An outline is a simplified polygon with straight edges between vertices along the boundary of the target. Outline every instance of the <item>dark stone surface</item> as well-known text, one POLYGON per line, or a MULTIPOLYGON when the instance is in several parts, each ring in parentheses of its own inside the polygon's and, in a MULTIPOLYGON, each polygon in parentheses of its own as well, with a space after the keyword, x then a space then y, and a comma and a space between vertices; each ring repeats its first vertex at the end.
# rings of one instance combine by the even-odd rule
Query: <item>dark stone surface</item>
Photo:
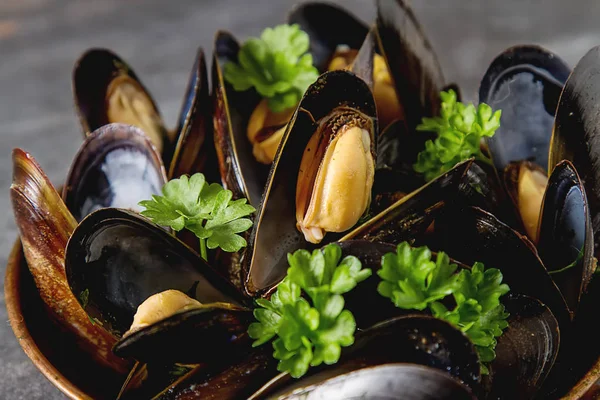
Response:
MULTIPOLYGON (((73 62, 87 47, 110 47, 130 63, 154 96, 169 126, 174 125, 196 48, 201 45, 210 56, 212 49, 212 40, 217 29, 227 29, 240 38, 259 34, 262 28, 279 23, 296 0, 179 0, 175 1, 153 0, 78 0, 10 0, 0 2, 0 211, 0 272, 2 276, 10 248, 16 235, 8 194, 12 170, 10 152, 15 147, 21 147, 33 154, 53 181, 58 184, 65 178, 70 162, 83 138, 73 110, 70 79, 73 62)), ((447 80, 460 83, 466 100, 475 100, 479 80, 495 55, 511 45, 522 43, 538 43, 556 52, 572 65, 591 47, 600 43, 600 2, 593 0, 570 2, 559 0, 532 1, 510 0, 487 2, 476 0, 414 0, 413 6, 437 52, 447 80)), ((64 398, 37 370, 21 350, 7 322, 4 298, 0 296, 0 399, 57 399, 64 398)), ((336 1, 370 22, 375 12, 370 0, 336 1)))

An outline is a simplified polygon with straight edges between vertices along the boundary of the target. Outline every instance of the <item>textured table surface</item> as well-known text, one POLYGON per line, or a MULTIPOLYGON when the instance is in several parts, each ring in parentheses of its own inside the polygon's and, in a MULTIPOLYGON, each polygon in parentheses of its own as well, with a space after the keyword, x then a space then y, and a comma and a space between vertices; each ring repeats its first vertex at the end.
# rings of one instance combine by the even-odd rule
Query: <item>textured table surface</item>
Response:
MULTIPOLYGON (((169 126, 174 125, 196 49, 200 45, 211 55, 214 33, 225 28, 241 38, 259 34, 264 27, 279 24, 296 0, 179 0, 170 2, 157 0, 61 0, 2 0, 0 4, 0 211, 0 272, 3 276, 8 254, 16 235, 8 194, 12 170, 11 149, 20 147, 32 153, 53 181, 58 184, 64 179, 71 161, 83 138, 73 110, 70 79, 72 66, 79 55, 89 47, 106 47, 115 51, 131 64, 155 98, 169 126)), ((590 48, 600 43, 600 2, 593 0, 570 2, 559 0, 505 0, 492 2, 476 0, 413 0, 413 6, 438 54, 446 79, 461 84, 465 99, 476 101, 478 83, 491 60, 506 47, 521 43, 536 43, 551 49, 573 66, 590 48)), ((0 297, 0 399, 60 399, 65 398, 37 370, 21 350, 9 326, 3 297, 0 297)), ((374 8, 370 0, 337 1, 367 21, 373 20, 374 8)))

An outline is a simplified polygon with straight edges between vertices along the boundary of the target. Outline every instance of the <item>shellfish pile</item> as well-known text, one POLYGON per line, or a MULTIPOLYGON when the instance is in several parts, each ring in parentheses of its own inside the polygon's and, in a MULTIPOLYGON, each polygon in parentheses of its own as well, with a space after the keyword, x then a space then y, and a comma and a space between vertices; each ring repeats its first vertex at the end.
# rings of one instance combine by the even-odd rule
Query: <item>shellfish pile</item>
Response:
POLYGON ((597 164, 600 140, 600 46, 590 50, 573 70, 554 53, 531 44, 513 47, 496 56, 480 82, 479 101, 503 112, 497 132, 476 145, 488 163, 476 157, 458 161, 429 180, 413 168, 431 135, 420 131, 420 121, 441 114, 440 91, 455 102, 461 99, 458 88, 445 82, 437 57, 406 1, 377 0, 377 21, 370 27, 339 7, 317 2, 301 4, 290 12, 287 23, 307 33, 315 77, 292 106, 278 110, 255 89, 229 78, 244 62, 239 41, 226 31, 217 32, 210 75, 202 48, 198 50, 176 128, 166 128, 156 103, 127 62, 107 49, 92 49, 81 56, 73 71, 74 99, 85 138, 59 195, 32 156, 18 148, 13 151, 14 171, 11 197, 27 263, 48 313, 99 366, 123 381, 117 399, 221 399, 320 398, 495 399, 580 397, 600 378, 600 343, 595 336, 595 306, 600 300, 600 280, 596 273, 600 225, 600 169, 597 164), (353 312, 356 335, 344 345, 335 362, 316 363, 302 374, 280 372, 270 346, 252 346, 254 305, 277 301, 278 289, 289 273, 289 259, 297 250, 320 251, 333 243, 341 251, 337 258, 350 257, 375 273, 344 295, 345 307, 353 312), (495 356, 483 360, 480 343, 461 328, 427 310, 399 309, 377 288, 384 258, 405 243, 450 256, 457 274, 476 271, 475 262, 497 270, 511 292, 500 299, 508 317, 495 340, 495 356), (141 201, 159 197, 167 181, 199 173, 227 189, 231 200, 245 199, 253 211, 251 229, 236 231, 247 245, 208 253, 195 236, 154 223, 142 212, 141 201))

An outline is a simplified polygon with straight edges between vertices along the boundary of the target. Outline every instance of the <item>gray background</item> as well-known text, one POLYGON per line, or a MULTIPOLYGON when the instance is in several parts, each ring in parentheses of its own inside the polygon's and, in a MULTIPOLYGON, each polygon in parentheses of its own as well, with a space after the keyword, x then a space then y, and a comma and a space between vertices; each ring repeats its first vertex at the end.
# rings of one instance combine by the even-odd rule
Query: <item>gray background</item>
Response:
MULTIPOLYGON (((144 0, 0 0, 0 272, 3 276, 8 254, 16 235, 8 194, 11 177, 11 149, 20 147, 32 153, 53 181, 59 185, 66 175, 69 164, 83 138, 73 110, 70 79, 73 62, 88 47, 109 47, 128 61, 154 96, 169 127, 174 125, 196 49, 201 45, 210 56, 215 30, 226 29, 241 38, 259 34, 264 27, 275 25, 283 21, 287 11, 298 0, 178 0, 174 1, 144 0)), ((600 2, 593 0, 578 1, 546 0, 531 1, 523 0, 413 0, 413 6, 438 54, 446 79, 460 83, 466 100, 475 101, 479 81, 492 59, 505 48, 518 43, 539 43, 558 54, 572 66, 593 46, 600 43, 600 2)), ((8 324, 3 297, 0 297, 0 399, 60 399, 64 398, 36 369, 21 350, 8 324)), ((371 0, 337 1, 366 21, 372 20, 375 11, 371 0)))

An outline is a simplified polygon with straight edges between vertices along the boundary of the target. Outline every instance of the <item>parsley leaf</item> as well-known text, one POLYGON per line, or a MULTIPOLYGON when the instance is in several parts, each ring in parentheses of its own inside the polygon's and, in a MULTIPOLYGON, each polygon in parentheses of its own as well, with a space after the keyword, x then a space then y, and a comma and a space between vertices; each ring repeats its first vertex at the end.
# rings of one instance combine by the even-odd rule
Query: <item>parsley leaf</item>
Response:
POLYGON ((177 179, 172 179, 163 186, 162 191, 163 196, 153 195, 151 200, 145 200, 138 203, 146 209, 140 213, 160 226, 170 226, 174 231, 179 231, 185 228, 193 232, 200 240, 202 256, 206 261, 206 245, 210 249, 219 248, 228 252, 235 252, 247 245, 245 239, 237 234, 248 230, 252 225, 252 220, 245 218, 256 210, 245 199, 232 200, 232 192, 225 189, 217 183, 207 184, 204 175, 199 172, 189 177, 185 175, 177 179))
POLYGON ((230 62, 224 65, 224 77, 233 87, 237 91, 243 91, 254 87, 260 95, 268 99, 268 105, 272 112, 280 112, 296 106, 305 91, 318 77, 318 71, 313 65, 312 54, 305 54, 309 48, 309 36, 301 30, 298 24, 292 25, 279 25, 274 28, 268 28, 263 31, 260 39, 252 38, 246 41, 241 47, 238 54, 238 63, 230 62))
POLYGON ((435 132, 439 136, 434 140, 428 140, 425 144, 425 149, 419 153, 417 161, 413 167, 416 172, 423 173, 427 181, 431 180, 450 169, 458 163, 472 157, 476 159, 488 163, 492 163, 481 151, 480 144, 482 137, 492 137, 500 125, 501 110, 493 112, 489 105, 482 103, 476 108, 473 104, 466 105, 457 101, 456 93, 452 90, 441 92, 442 103, 441 108, 441 116, 433 118, 423 118, 422 123, 417 126, 417 130, 435 132))
POLYGON ((350 256, 341 259, 342 253, 339 245, 331 244, 320 250, 315 250, 311 253, 305 250, 300 250, 288 255, 289 268, 286 277, 279 285, 270 300, 262 299, 256 301, 259 307, 253 311, 258 322, 252 323, 248 330, 250 337, 255 339, 253 346, 262 345, 277 335, 273 343, 274 357, 279 360, 278 370, 297 378, 305 374, 310 366, 317 366, 323 363, 330 365, 338 362, 342 348, 353 344, 356 325, 353 315, 349 310, 345 310, 343 294, 351 290, 359 283, 371 275, 371 269, 363 269, 361 263, 356 257, 350 256), (308 296, 308 300, 300 296, 302 291, 308 296))
POLYGON ((377 273, 383 279, 378 286, 378 291, 382 296, 390 298, 397 307, 405 309, 412 309, 423 310, 433 301, 443 298, 454 291, 457 285, 457 276, 453 274, 457 268, 457 264, 450 264, 448 256, 442 252, 438 253, 436 262, 431 261, 431 251, 426 247, 412 248, 406 241, 397 246, 397 254, 389 253, 382 258, 382 267, 377 273))
POLYGON ((406 241, 397 246, 397 253, 387 253, 382 259, 382 267, 377 273, 383 280, 377 288, 380 294, 391 299, 398 308, 423 310, 428 307, 434 316, 447 321, 463 331, 474 344, 480 358, 482 374, 489 373, 485 363, 491 362, 495 357, 496 338, 502 335, 503 330, 508 326, 507 318, 509 314, 505 312, 505 308, 500 302, 500 297, 509 291, 508 285, 502 283, 502 273, 497 269, 486 269, 482 263, 476 262, 470 270, 465 269, 456 274, 457 265, 449 263, 449 258, 445 253, 439 252, 435 264, 431 259, 431 253, 427 247, 411 248, 406 241), (438 301, 451 294, 457 304, 450 310, 442 303, 438 301))

